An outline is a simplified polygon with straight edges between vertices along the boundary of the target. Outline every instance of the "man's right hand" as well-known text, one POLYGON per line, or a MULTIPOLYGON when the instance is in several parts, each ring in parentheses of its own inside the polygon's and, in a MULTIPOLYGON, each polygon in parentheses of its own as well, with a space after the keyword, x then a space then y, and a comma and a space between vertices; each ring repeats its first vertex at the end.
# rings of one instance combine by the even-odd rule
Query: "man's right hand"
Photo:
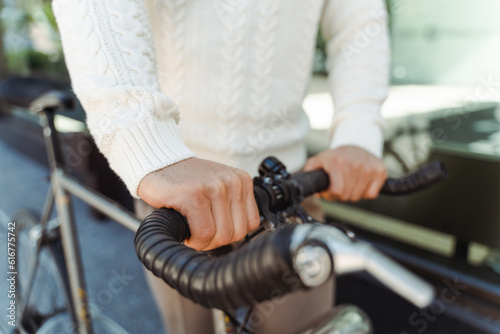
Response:
POLYGON ((258 208, 254 197, 252 180, 249 174, 242 170, 202 159, 190 158, 149 174, 141 181, 138 191, 139 196, 146 202, 156 208, 166 207, 174 209, 187 218, 191 232, 191 238, 186 241, 187 245, 198 250, 209 250, 243 239, 248 232, 258 227, 260 222, 258 208))

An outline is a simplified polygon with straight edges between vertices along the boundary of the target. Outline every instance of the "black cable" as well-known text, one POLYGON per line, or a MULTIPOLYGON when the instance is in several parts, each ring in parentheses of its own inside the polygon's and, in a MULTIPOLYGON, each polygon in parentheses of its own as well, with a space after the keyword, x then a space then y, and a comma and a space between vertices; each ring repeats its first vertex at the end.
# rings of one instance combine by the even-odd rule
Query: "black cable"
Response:
POLYGON ((265 228, 261 226, 260 225, 257 229, 250 234, 247 234, 244 239, 240 243, 235 246, 237 250, 241 248, 249 242, 256 236, 265 231, 265 228))

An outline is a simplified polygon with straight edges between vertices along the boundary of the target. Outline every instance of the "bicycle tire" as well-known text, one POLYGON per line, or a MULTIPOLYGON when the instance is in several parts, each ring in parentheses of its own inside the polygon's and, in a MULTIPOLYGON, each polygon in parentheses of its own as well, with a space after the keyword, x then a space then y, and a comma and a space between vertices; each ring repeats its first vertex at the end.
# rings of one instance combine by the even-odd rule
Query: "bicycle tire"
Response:
POLYGON ((59 271, 57 267, 53 253, 48 247, 41 247, 40 252, 36 255, 36 247, 37 241, 42 237, 41 227, 38 223, 38 214, 30 210, 22 210, 14 215, 13 221, 16 222, 16 254, 17 260, 16 303, 18 306, 25 305, 23 312, 19 319, 22 320, 16 325, 22 327, 19 333, 36 333, 48 319, 67 310, 67 300, 63 292, 64 288, 59 271), (31 294, 28 301, 26 298, 26 292, 30 278, 30 268, 38 256, 38 262, 39 260, 33 280, 33 285, 31 294))

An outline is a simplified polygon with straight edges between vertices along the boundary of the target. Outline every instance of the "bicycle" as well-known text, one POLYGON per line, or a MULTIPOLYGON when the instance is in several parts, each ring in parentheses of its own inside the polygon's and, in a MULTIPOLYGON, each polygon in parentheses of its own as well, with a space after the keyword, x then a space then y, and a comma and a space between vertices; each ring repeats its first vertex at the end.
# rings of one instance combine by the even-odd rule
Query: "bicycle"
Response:
MULTIPOLYGON (((70 332, 85 334, 93 333, 92 316, 89 306, 71 200, 73 195, 135 233, 135 247, 139 258, 147 268, 185 296, 204 306, 225 311, 226 317, 239 333, 252 332, 246 326, 252 307, 247 310, 244 320, 240 321, 230 310, 270 299, 277 288, 283 295, 293 290, 280 277, 286 271, 300 281, 299 290, 320 285, 335 275, 366 269, 383 283, 418 306, 424 307, 433 301, 433 290, 431 286, 364 243, 357 241, 353 233, 340 224, 320 225, 304 211, 300 204, 305 197, 328 188, 328 177, 324 171, 317 171, 290 175, 283 164, 274 158, 265 159, 259 169, 260 176, 254 179, 254 191, 261 217, 261 227, 247 236, 238 246, 227 246, 216 254, 198 252, 183 245, 182 241, 189 238, 189 228, 186 220, 173 210, 162 208, 151 214, 141 224, 134 216, 116 203, 77 181, 65 171, 58 134, 54 124, 54 115, 58 110, 74 108, 74 99, 47 81, 31 78, 12 77, 0 84, 0 95, 7 103, 29 110, 38 115, 42 123, 50 170, 50 186, 40 220, 25 211, 16 216, 16 252, 18 256, 27 252, 25 261, 17 261, 17 302, 18 308, 17 333, 53 333, 57 325, 70 315, 70 332), (31 305, 31 300, 38 279, 57 297, 48 314, 44 309, 47 305, 31 305), (36 276, 43 261, 46 274, 43 278, 36 276), (56 218, 49 220, 55 204, 56 218)), ((316 329, 305 329, 304 333, 328 333, 335 329, 342 333, 371 333, 371 324, 363 311, 353 306, 337 307, 326 319, 320 319, 316 329)), ((387 179, 382 192, 394 194, 402 194, 422 189, 444 178, 446 174, 443 166, 437 162, 401 179, 387 179)), ((96 320, 113 333, 126 333, 121 327, 103 316, 94 316, 96 320)), ((218 324, 223 332, 225 324, 218 324)))
MULTIPOLYGON (((56 332, 73 333, 93 333, 90 311, 83 274, 83 270, 70 195, 74 195, 125 227, 135 232, 140 223, 134 215, 92 189, 82 184, 66 172, 59 138, 54 122, 55 113, 59 110, 72 109, 75 104, 74 99, 67 93, 58 89, 56 85, 45 80, 33 78, 12 77, 5 80, 0 87, 0 96, 7 103, 30 111, 38 116, 42 125, 50 172, 50 185, 40 218, 27 211, 21 211, 14 216, 16 265, 16 291, 17 319, 15 332, 22 334, 27 333, 52 333, 56 332), (37 306, 31 303, 34 293, 38 293, 37 306), (56 218, 49 220, 55 205, 56 218)), ((127 333, 124 329, 110 319, 97 313, 94 318, 104 328, 113 333, 127 333)))

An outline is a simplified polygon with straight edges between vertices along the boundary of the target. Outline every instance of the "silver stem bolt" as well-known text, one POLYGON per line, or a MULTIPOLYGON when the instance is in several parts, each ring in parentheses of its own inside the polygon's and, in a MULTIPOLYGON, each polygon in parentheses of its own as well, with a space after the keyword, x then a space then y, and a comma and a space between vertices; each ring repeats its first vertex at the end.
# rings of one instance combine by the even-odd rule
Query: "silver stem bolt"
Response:
POLYGON ((332 266, 331 259, 324 247, 307 245, 298 250, 294 258, 294 268, 300 277, 303 284, 309 287, 313 287, 318 286, 326 282, 331 275, 332 271, 332 266))

